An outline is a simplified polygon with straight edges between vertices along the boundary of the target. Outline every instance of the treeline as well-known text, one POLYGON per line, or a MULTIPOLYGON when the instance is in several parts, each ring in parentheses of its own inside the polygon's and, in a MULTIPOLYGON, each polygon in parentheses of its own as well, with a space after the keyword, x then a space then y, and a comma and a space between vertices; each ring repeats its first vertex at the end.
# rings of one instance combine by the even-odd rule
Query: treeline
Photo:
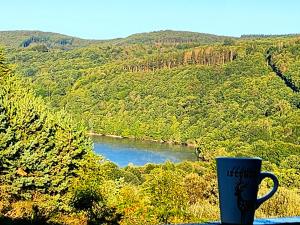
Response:
POLYGON ((226 39, 236 39, 232 37, 221 36, 203 33, 183 31, 163 30, 161 31, 157 31, 146 33, 140 33, 131 35, 124 39, 112 40, 112 42, 119 44, 159 44, 170 45, 177 46, 175 45, 194 43, 201 45, 218 43, 222 43, 226 39))
MULTIPOLYGON (((33 36, 25 40, 21 43, 21 47, 23 47, 25 48, 30 46, 31 44, 36 43, 47 43, 48 40, 49 42, 49 37, 45 36, 33 36)), ((58 40, 54 43, 57 45, 65 46, 66 45, 72 45, 73 39, 62 39, 58 40)))
POLYGON ((59 45, 63 45, 65 50, 74 48, 88 46, 86 45, 101 43, 106 44, 123 46, 139 44, 137 45, 168 45, 175 46, 178 48, 185 48, 197 45, 197 46, 202 45, 218 43, 222 43, 226 39, 233 40, 237 38, 201 33, 182 31, 173 31, 171 30, 157 31, 146 33, 133 34, 125 38, 120 38, 108 40, 87 40, 78 38, 56 33, 37 31, 0 31, 0 44, 4 45, 10 48, 24 47, 28 47, 31 43, 38 42, 55 48, 59 45))
POLYGON ((284 37, 292 37, 299 36, 300 34, 279 34, 281 35, 277 34, 243 34, 245 35, 241 35, 241 38, 249 39, 254 38, 254 39, 257 38, 269 38, 284 37))
POLYGON ((233 60, 237 58, 237 52, 234 51, 234 49, 218 47, 212 48, 214 47, 205 47, 199 48, 199 47, 187 51, 175 53, 171 53, 162 55, 159 54, 154 56, 149 57, 142 61, 138 59, 132 61, 128 63, 129 62, 124 63, 123 68, 125 71, 136 72, 143 71, 145 72, 154 71, 158 69, 169 69, 180 66, 185 65, 209 65, 207 66, 214 65, 222 65, 233 60))
POLYGON ((0 31, 0 45, 3 45, 9 48, 25 48, 35 44, 42 44, 48 47, 53 48, 61 48, 66 50, 69 49, 73 49, 77 47, 82 47, 92 43, 97 43, 97 41, 86 40, 78 38, 51 32, 33 31, 20 30, 18 31, 0 31))

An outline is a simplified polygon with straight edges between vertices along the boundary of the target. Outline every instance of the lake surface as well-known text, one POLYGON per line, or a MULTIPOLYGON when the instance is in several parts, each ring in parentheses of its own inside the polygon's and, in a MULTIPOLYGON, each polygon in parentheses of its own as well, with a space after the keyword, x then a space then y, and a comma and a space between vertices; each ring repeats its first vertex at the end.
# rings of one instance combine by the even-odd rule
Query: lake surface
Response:
POLYGON ((117 138, 101 136, 93 136, 94 148, 95 152, 103 156, 107 159, 115 163, 121 167, 127 166, 128 164, 132 164, 140 166, 144 165, 147 163, 154 163, 159 164, 168 161, 175 162, 179 162, 187 160, 196 161, 196 156, 194 152, 194 148, 188 147, 187 146, 173 145, 162 143, 164 144, 148 141, 140 141, 131 139, 123 138, 117 138))

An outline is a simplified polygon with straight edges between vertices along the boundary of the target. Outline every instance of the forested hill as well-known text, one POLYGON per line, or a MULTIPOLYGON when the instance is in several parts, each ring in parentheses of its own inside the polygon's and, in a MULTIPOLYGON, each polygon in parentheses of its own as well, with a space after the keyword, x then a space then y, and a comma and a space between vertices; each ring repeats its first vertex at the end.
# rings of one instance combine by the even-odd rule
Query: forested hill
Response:
POLYGON ((25 31, 19 31, 0 31, 0 45, 3 45, 7 47, 21 48, 25 48, 34 46, 39 45, 43 45, 49 48, 57 47, 66 48, 84 46, 92 43, 96 41, 86 40, 69 36, 56 33, 49 32, 35 31, 25 31))
MULTIPOLYGON (((300 149, 300 100, 299 96, 300 78, 300 40, 298 36, 280 36, 249 39, 224 37, 187 32, 161 31, 132 35, 127 38, 104 41, 84 41, 75 47, 58 47, 54 44, 59 35, 51 36, 45 43, 46 50, 38 40, 26 47, 21 45, 28 37, 11 39, 12 44, 7 54, 8 60, 18 74, 26 78, 37 94, 49 102, 53 109, 64 109, 70 112, 78 122, 83 122, 90 132, 188 144, 199 146, 207 157, 212 157, 218 151, 234 151, 242 155, 254 155, 266 158, 275 163, 280 163, 281 159, 290 155, 299 155, 300 149)), ((0 40, 8 40, 7 37, 0 40)))
POLYGON ((203 33, 192 32, 182 31, 165 30, 161 31, 157 31, 145 33, 140 33, 131 35, 126 38, 120 39, 115 43, 132 44, 155 44, 160 43, 167 44, 190 43, 206 44, 210 44, 218 42, 222 42, 226 39, 234 39, 233 37, 221 36, 203 33))
POLYGON ((101 43, 107 43, 115 45, 142 44, 171 44, 169 45, 185 44, 202 45, 207 44, 220 43, 242 39, 262 39, 275 38, 296 37, 300 34, 271 35, 255 34, 241 35, 240 38, 235 37, 215 35, 211 34, 194 32, 184 31, 165 30, 141 33, 134 34, 124 38, 120 38, 104 40, 89 40, 57 33, 37 31, 17 30, 15 31, 0 31, 0 45, 3 45, 7 47, 28 47, 31 45, 35 45, 42 44, 48 47, 62 47, 67 48, 82 47, 90 44, 101 43))
POLYGON ((35 45, 44 45, 51 48, 55 47, 66 48, 82 47, 90 44, 101 43, 108 43, 117 45, 136 44, 154 44, 161 43, 168 44, 189 43, 206 44, 210 44, 218 42, 222 42, 226 39, 233 39, 232 37, 220 36, 209 34, 193 32, 177 31, 168 30, 145 33, 142 33, 131 35, 125 38, 120 38, 108 40, 87 40, 61 34, 49 32, 35 31, 0 31, 0 44, 9 47, 21 47, 26 48, 35 45))

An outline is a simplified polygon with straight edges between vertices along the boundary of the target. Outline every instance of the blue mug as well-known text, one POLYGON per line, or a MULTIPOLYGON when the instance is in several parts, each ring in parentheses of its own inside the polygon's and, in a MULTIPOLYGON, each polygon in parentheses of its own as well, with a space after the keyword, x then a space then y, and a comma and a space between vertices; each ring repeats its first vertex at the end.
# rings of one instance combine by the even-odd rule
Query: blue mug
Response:
POLYGON ((221 220, 222 224, 253 224, 255 211, 263 202, 272 197, 277 190, 278 186, 278 180, 274 174, 267 172, 261 172, 262 159, 258 158, 244 158, 222 157, 216 158, 217 166, 218 185, 219 193, 220 206, 221 220), (267 194, 257 200, 258 187, 262 180, 267 177, 272 179, 274 184, 273 189, 267 194))

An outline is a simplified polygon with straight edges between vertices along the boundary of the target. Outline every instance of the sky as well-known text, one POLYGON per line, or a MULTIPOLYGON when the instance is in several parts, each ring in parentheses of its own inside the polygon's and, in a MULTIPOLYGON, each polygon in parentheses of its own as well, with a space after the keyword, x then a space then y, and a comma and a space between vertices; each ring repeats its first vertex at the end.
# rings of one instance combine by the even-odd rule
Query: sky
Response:
POLYGON ((28 0, 2 0, 0 6, 0 31, 11 30, 37 30, 55 32, 88 39, 108 39, 125 37, 135 33, 148 32, 162 30, 170 30, 191 31, 196 32, 230 36, 239 36, 243 34, 277 34, 300 33, 300 0, 146 0, 28 0))

